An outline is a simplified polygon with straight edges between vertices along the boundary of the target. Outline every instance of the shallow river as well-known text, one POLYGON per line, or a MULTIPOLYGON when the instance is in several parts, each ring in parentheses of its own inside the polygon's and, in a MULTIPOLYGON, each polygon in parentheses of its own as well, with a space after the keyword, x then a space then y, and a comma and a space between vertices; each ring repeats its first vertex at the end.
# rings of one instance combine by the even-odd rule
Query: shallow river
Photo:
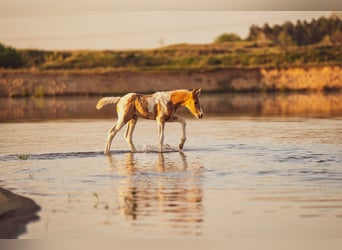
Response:
POLYGON ((209 116, 199 121, 187 116, 187 140, 183 152, 176 151, 181 131, 179 124, 167 124, 165 142, 169 145, 163 154, 156 153, 157 131, 155 122, 139 120, 134 135, 134 141, 140 152, 131 154, 121 132, 114 138, 111 157, 103 155, 106 133, 113 123, 112 119, 82 120, 68 120, 10 123, 0 123, 0 186, 35 200, 43 209, 38 213, 40 220, 28 224, 26 232, 20 238, 84 238, 88 237, 133 238, 305 238, 342 238, 342 119, 337 117, 326 118, 284 117, 266 117, 262 118, 218 116, 209 116))

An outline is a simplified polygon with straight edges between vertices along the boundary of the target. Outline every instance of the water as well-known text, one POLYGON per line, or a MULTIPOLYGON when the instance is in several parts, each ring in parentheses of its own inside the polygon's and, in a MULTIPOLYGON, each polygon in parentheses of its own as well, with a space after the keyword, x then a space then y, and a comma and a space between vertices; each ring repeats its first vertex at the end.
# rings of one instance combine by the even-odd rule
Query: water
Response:
POLYGON ((134 141, 139 153, 131 154, 121 132, 114 138, 111 157, 103 155, 107 130, 112 126, 113 120, 104 119, 92 120, 69 120, 10 123, 0 123, 0 185, 16 193, 32 198, 43 208, 39 213, 40 220, 29 224, 21 238, 84 238, 88 237, 133 238, 315 238, 342 238, 342 119, 337 117, 323 119, 302 117, 267 117, 261 118, 221 116, 211 116, 200 120, 187 117, 187 140, 183 152, 177 151, 181 130, 179 124, 166 124, 165 141, 168 145, 166 153, 157 153, 157 127, 154 121, 139 120, 134 133, 134 141))
MULTIPOLYGON (((261 116, 300 116, 321 117, 342 116, 342 92, 329 92, 325 93, 319 92, 312 93, 264 94, 257 93, 233 94, 201 94, 201 103, 206 115, 222 115, 239 116, 243 115, 260 117, 261 116)), ((113 112, 113 106, 106 106, 98 112, 95 107, 99 97, 93 96, 87 97, 83 96, 79 97, 71 96, 73 97, 30 98, 0 98, 0 122, 17 121, 31 121, 65 119, 107 119, 116 115, 113 112)), ((188 112, 177 111, 186 115, 188 112)))

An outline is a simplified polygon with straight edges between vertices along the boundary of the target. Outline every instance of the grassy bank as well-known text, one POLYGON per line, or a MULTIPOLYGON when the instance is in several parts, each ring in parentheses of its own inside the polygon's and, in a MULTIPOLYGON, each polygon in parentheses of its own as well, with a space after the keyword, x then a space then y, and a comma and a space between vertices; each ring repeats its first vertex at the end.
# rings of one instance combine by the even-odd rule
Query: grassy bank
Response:
POLYGON ((255 42, 245 41, 217 43, 203 45, 194 45, 182 44, 151 50, 109 51, 53 51, 31 50, 21 50, 18 52, 22 55, 23 61, 22 69, 32 69, 41 71, 50 70, 83 71, 90 71, 93 73, 115 71, 152 71, 156 72, 161 71, 173 72, 185 71, 211 70, 219 68, 240 67, 238 68, 269 67, 276 67, 274 68, 328 65, 342 65, 342 46, 322 45, 313 45, 302 47, 295 46, 285 47, 275 46, 271 44, 264 44, 260 45, 255 42))

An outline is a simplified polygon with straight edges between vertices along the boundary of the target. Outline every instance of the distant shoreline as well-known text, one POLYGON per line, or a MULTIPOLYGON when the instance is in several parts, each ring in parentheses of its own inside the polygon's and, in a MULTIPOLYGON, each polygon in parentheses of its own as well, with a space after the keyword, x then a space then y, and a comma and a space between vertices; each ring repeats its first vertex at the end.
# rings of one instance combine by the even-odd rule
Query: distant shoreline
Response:
POLYGON ((328 66, 318 66, 271 68, 260 67, 248 68, 220 68, 208 70, 194 69, 174 71, 160 71, 156 72, 150 71, 134 71, 124 70, 112 71, 108 70, 100 71, 94 71, 52 70, 54 71, 44 70, 39 71, 31 70, 0 70, 0 97, 53 96, 92 95, 100 95, 119 94, 131 92, 137 92, 148 93, 165 90, 186 88, 191 89, 197 87, 201 87, 203 91, 208 93, 237 92, 277 92, 320 91, 331 90, 338 91, 342 90, 342 66, 338 65, 330 65, 328 66))

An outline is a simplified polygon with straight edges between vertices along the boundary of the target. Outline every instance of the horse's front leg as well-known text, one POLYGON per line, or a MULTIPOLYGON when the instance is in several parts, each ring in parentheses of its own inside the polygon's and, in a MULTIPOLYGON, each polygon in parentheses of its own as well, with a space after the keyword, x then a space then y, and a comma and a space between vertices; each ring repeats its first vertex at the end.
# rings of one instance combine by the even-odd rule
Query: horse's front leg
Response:
POLYGON ((165 121, 164 121, 161 119, 157 119, 158 130, 159 144, 159 152, 163 152, 164 136, 165 121))
POLYGON ((172 117, 169 121, 168 119, 168 122, 179 122, 181 124, 182 130, 181 140, 179 146, 179 150, 182 150, 185 142, 186 140, 186 120, 180 117, 177 117, 176 116, 172 117))
POLYGON ((177 120, 180 124, 181 123, 182 128, 182 132, 181 141, 179 145, 179 149, 182 150, 185 142, 186 140, 186 120, 182 118, 178 117, 177 120))

